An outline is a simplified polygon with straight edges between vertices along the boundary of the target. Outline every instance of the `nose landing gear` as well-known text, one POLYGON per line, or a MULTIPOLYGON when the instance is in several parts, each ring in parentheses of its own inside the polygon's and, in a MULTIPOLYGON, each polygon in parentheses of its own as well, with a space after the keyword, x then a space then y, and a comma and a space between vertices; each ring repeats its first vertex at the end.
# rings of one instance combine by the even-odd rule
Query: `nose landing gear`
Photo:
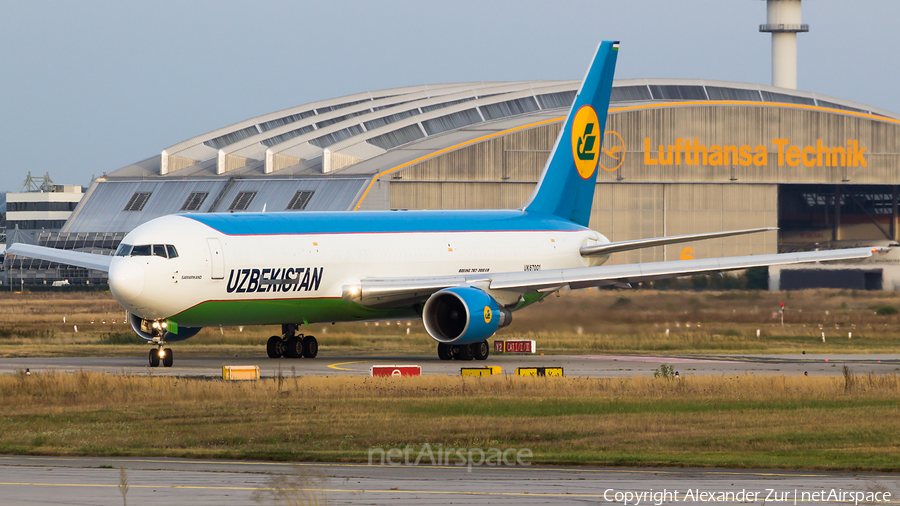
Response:
POLYGON ((318 351, 318 343, 315 337, 310 335, 296 334, 297 324, 282 324, 283 336, 271 336, 267 343, 267 356, 270 358, 316 358, 318 351))
POLYGON ((168 348, 164 348, 164 343, 160 343, 158 348, 154 349, 149 352, 149 367, 158 367, 161 362, 164 367, 170 367, 173 365, 174 357, 172 350, 168 348))

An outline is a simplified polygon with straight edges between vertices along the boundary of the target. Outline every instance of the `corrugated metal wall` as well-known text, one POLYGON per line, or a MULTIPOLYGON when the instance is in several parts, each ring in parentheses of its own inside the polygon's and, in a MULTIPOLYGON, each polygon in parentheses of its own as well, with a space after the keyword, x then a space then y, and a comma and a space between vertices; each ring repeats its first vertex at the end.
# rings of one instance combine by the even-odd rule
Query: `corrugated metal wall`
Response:
MULTIPOLYGON (((740 229, 777 226, 777 185, 695 184, 609 184, 599 183, 596 188, 590 226, 614 241, 740 229)), ((760 234, 640 250, 618 254, 613 259, 614 263, 645 262, 681 259, 684 253, 700 258, 770 253, 777 253, 777 231, 760 234)))
POLYGON ((424 161, 414 165, 402 171, 402 179, 423 180, 488 181, 499 181, 503 177, 502 170, 502 159, 504 138, 486 141, 436 157, 424 161))
MULTIPOLYGON (((613 241, 738 229, 777 226, 777 184, 657 184, 597 183, 590 225, 613 241)), ((535 183, 507 182, 487 182, 477 183, 391 181, 391 209, 490 209, 519 208, 534 190, 535 183)), ((777 232, 759 234, 633 251, 614 255, 612 263, 648 262, 680 259, 685 248, 690 248, 693 258, 777 253, 777 232)))
MULTIPOLYGON (((607 124, 624 139, 626 155, 620 171, 599 170, 591 226, 613 240, 621 240, 749 228, 778 226, 777 191, 778 183, 900 183, 900 126, 868 118, 814 110, 773 107, 695 106, 685 107, 635 110, 611 114, 607 124), (686 165, 683 156, 681 165, 644 165, 644 138, 651 138, 652 158, 658 159, 658 145, 676 145, 676 139, 697 139, 704 145, 765 146, 768 152, 765 166, 731 164, 724 166, 686 165), (791 146, 815 146, 821 139, 823 146, 847 146, 847 140, 858 140, 860 148, 865 148, 866 167, 815 167, 778 165, 778 150, 772 139, 788 139, 791 146)), ((390 207, 394 209, 440 209, 517 208, 523 204, 531 193, 562 125, 558 123, 518 132, 423 161, 399 172, 390 182, 390 207)), ((760 234, 615 254, 613 263, 645 262, 680 259, 683 253, 698 258, 770 253, 777 253, 777 231, 760 234)), ((610 140, 603 145, 608 149, 614 145, 610 140)), ((609 157, 604 164, 614 166, 609 157)))
POLYGON ((368 179, 362 178, 314 178, 298 179, 266 178, 261 179, 225 180, 99 181, 91 191, 90 199, 84 200, 82 209, 74 214, 65 228, 64 232, 129 232, 137 226, 158 217, 179 212, 191 192, 203 192, 208 194, 197 212, 226 212, 239 192, 257 192, 246 210, 252 212, 262 211, 264 205, 269 212, 284 211, 297 191, 314 191, 306 207, 306 211, 345 211, 351 208, 368 179), (142 210, 124 211, 125 206, 136 192, 151 193, 142 210), (218 198, 216 209, 211 208, 218 198))
MULTIPOLYGON (((721 184, 665 184, 665 235, 677 235, 716 231, 778 226, 777 201, 777 185, 769 184, 762 185, 725 183, 721 184)), ((777 253, 777 231, 766 233, 693 243, 668 247, 665 255, 668 260, 679 259, 684 248, 691 247, 695 258, 773 253, 777 253)))
POLYGON ((535 183, 499 182, 418 182, 392 180, 390 187, 390 209, 507 209, 520 207, 532 193, 535 183))
POLYGON ((561 128, 561 124, 550 124, 493 139, 426 160, 402 170, 400 177, 404 180, 429 181, 537 181, 561 128))
MULTIPOLYGON (((612 181, 622 177, 628 181, 644 181, 721 182, 733 179, 740 182, 808 183, 900 183, 900 125, 858 116, 806 109, 755 106, 693 106, 655 109, 646 109, 610 114, 607 129, 619 133, 624 141, 626 154, 621 170, 614 172, 601 171, 599 181, 612 181), (682 159, 679 165, 645 165, 644 143, 649 137, 651 159, 659 159, 659 146, 676 145, 677 138, 695 140, 708 148, 713 145, 747 145, 752 149, 759 145, 766 146, 767 162, 765 166, 730 164, 725 166, 689 165, 682 159), (846 146, 848 140, 858 140, 860 148, 865 148, 866 167, 806 167, 802 162, 798 166, 778 165, 778 149, 772 139, 788 139, 791 145, 801 147, 816 146, 819 139, 824 147, 846 146)), ((603 148, 610 148, 607 134, 603 148)))
POLYGON ((262 212, 264 205, 269 212, 284 211, 297 191, 310 191, 314 192, 306 208, 307 211, 345 211, 350 208, 361 188, 368 181, 363 178, 336 178, 330 179, 322 178, 284 179, 267 178, 236 180, 225 190, 214 211, 219 212, 228 212, 230 206, 240 192, 257 192, 246 211, 251 212, 262 212))
POLYGON ((96 187, 91 190, 90 197, 82 201, 83 208, 74 214, 63 230, 67 232, 128 232, 137 226, 157 217, 178 212, 189 195, 193 192, 204 192, 212 196, 205 199, 199 211, 206 212, 212 204, 215 197, 227 184, 227 180, 176 180, 172 181, 100 181, 95 183, 96 187), (151 194, 142 210, 138 211, 123 211, 126 205, 136 192, 146 192, 151 194))
MULTIPOLYGON (((620 169, 615 171, 598 170, 598 181, 658 182, 825 183, 861 184, 865 183, 900 184, 900 126, 866 117, 807 109, 757 106, 687 106, 666 108, 633 110, 610 114, 607 129, 617 132, 624 141, 625 158, 620 169), (704 146, 747 145, 751 150, 762 144, 767 150, 766 164, 743 166, 738 162, 720 166, 687 164, 682 152, 680 164, 645 165, 644 139, 649 139, 651 160, 659 160, 659 146, 674 146, 679 138, 699 141, 704 146), (790 167, 785 160, 778 166, 778 149, 773 139, 787 139, 793 147, 815 146, 820 139, 825 147, 847 146, 847 140, 856 140, 865 151, 866 166, 849 167, 803 166, 790 167)), ((536 181, 559 132, 561 122, 518 132, 461 149, 427 160, 403 170, 400 175, 403 180, 436 181, 536 181)), ((611 133, 606 134, 604 149, 616 147, 611 133)), ((616 163, 604 154, 600 162, 612 169, 616 163)))

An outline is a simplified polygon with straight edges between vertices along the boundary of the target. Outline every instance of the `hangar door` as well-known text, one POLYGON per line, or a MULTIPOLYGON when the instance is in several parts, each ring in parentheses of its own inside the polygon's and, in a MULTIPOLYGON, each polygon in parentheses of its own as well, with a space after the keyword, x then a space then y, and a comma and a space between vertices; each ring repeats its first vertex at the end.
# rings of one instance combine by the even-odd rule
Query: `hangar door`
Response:
POLYGON ((811 288, 829 288, 867 290, 881 290, 883 283, 882 269, 783 269, 780 275, 780 290, 795 290, 811 288))

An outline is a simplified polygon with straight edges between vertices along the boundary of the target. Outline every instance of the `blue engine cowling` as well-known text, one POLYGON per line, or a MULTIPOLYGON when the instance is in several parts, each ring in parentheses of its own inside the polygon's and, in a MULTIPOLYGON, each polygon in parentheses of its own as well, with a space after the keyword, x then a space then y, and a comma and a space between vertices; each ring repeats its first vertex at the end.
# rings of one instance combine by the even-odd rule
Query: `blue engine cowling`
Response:
POLYGON ((202 330, 202 327, 188 328, 190 327, 180 327, 177 334, 171 333, 164 329, 155 329, 150 321, 145 320, 134 314, 128 313, 128 320, 133 331, 140 337, 148 341, 151 341, 158 337, 165 342, 173 342, 182 341, 194 336, 202 330))
POLYGON ((422 314, 425 327, 430 336, 438 342, 459 345, 479 343, 484 341, 495 333, 497 329, 507 326, 511 321, 511 312, 505 308, 500 307, 496 300, 481 289, 465 286, 444 289, 433 294, 426 302, 422 314))

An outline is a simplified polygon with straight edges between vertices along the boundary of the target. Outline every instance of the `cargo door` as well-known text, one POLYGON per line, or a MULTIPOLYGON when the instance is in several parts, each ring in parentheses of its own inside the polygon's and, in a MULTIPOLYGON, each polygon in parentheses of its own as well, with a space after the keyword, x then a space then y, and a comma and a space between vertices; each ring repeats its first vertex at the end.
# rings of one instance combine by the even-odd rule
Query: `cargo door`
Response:
POLYGON ((208 238, 207 241, 210 253, 211 277, 213 279, 224 279, 224 260, 220 242, 218 238, 208 238))

